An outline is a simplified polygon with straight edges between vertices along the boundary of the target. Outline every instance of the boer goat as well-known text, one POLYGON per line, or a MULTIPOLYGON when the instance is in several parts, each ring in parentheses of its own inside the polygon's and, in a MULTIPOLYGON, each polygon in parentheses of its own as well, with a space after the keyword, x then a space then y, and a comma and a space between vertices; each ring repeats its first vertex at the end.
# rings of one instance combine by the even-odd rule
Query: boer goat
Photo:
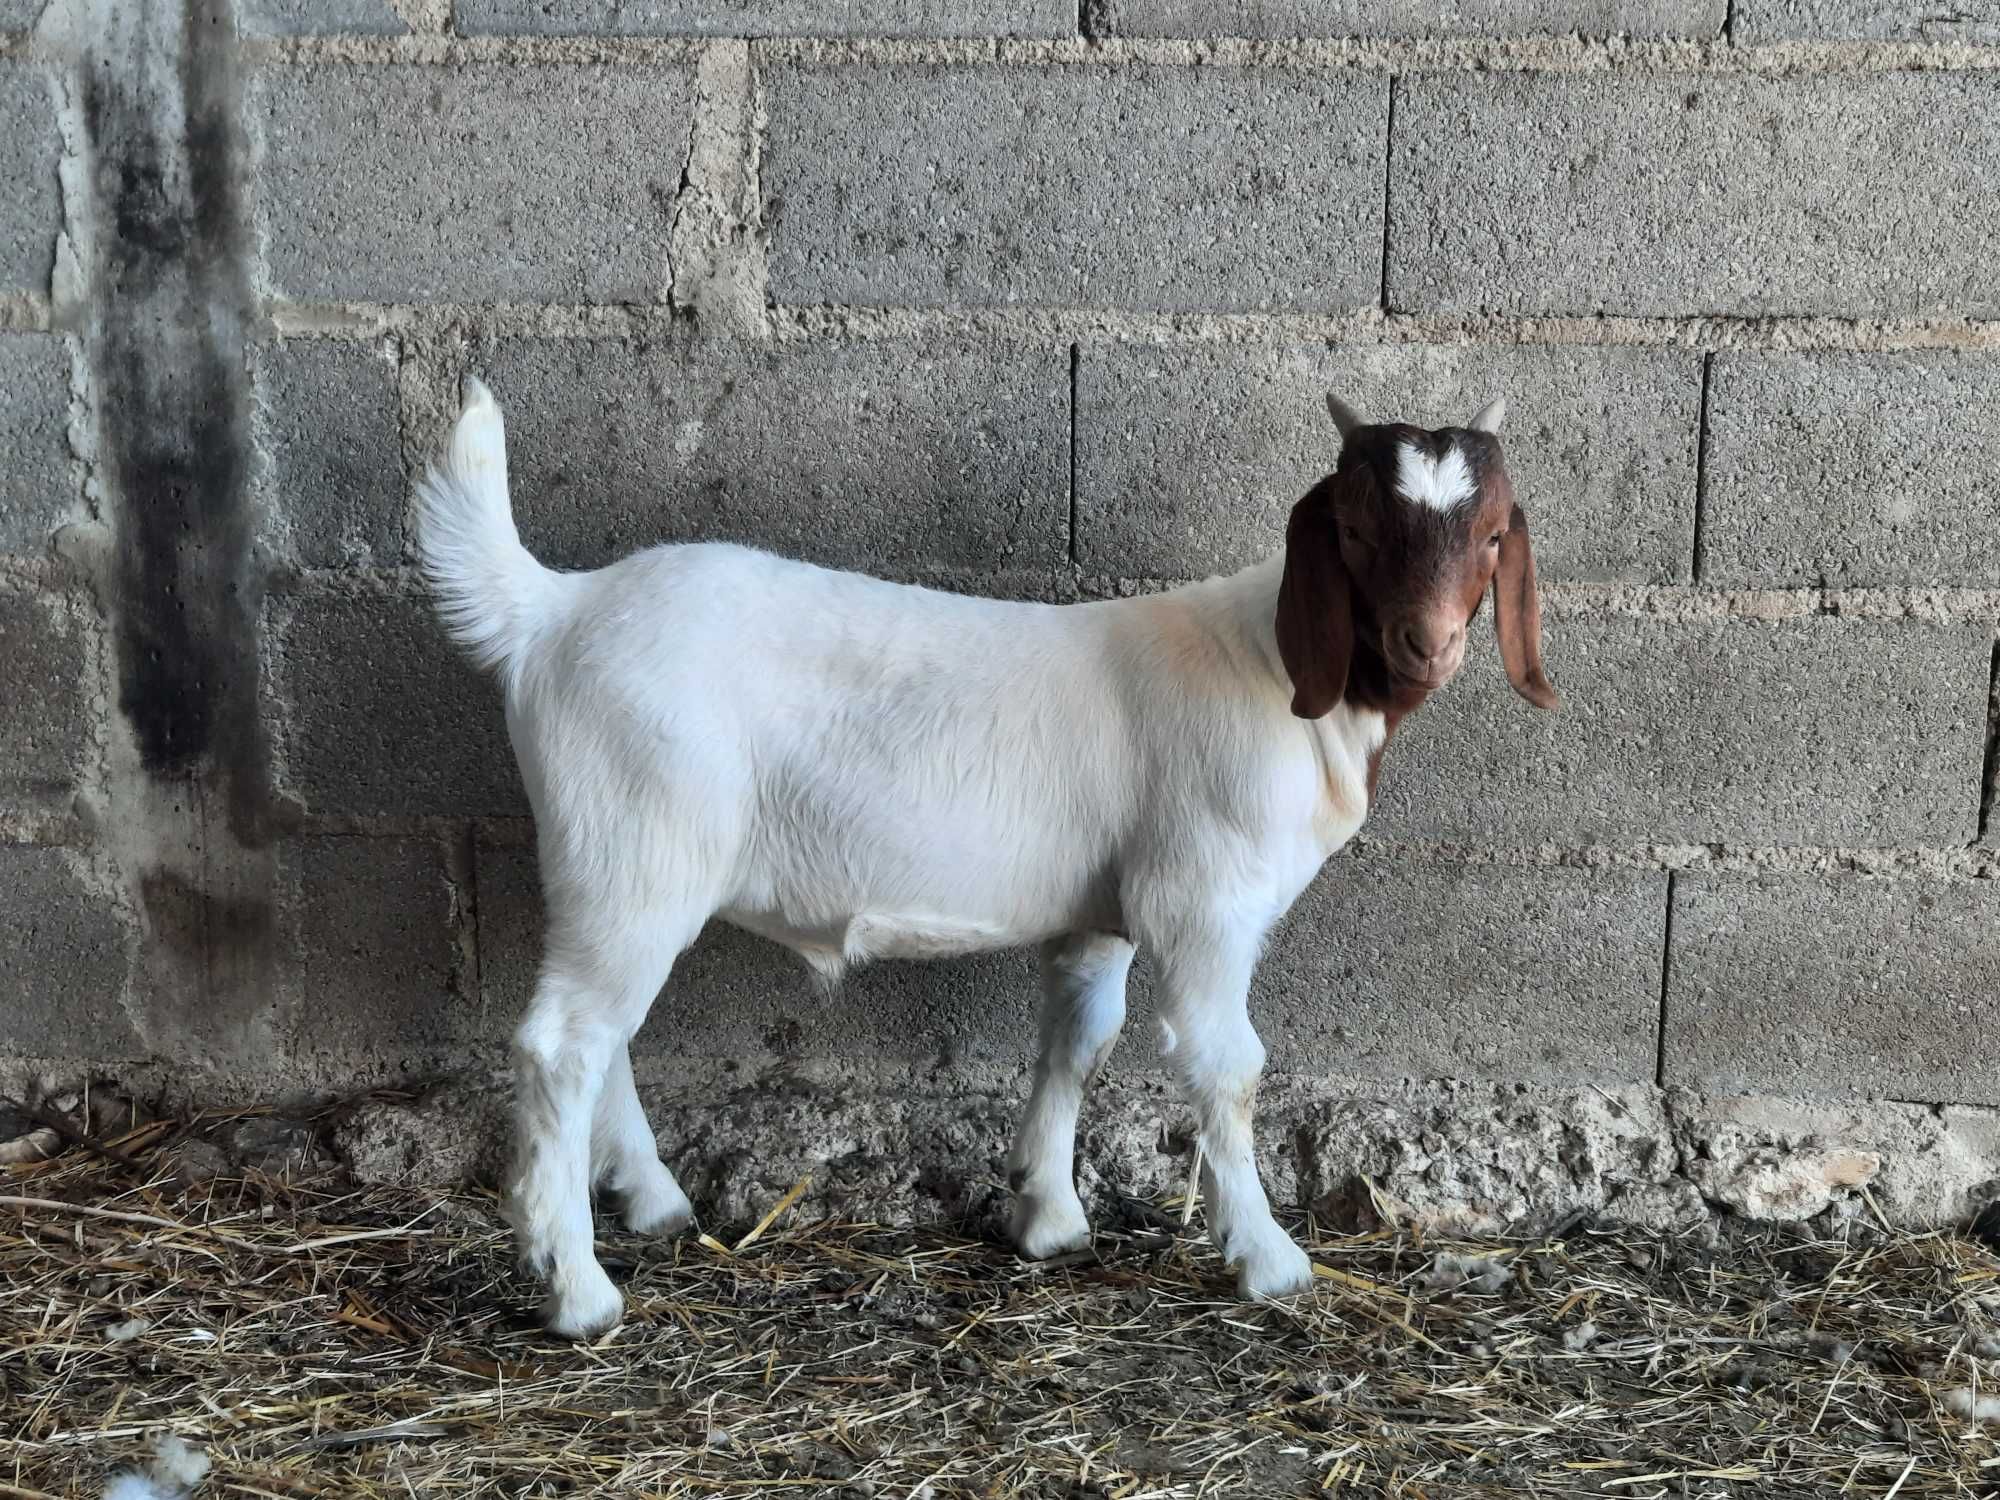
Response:
POLYGON ((1343 443, 1337 469, 1295 504, 1282 553, 1239 572, 1148 597, 1058 606, 952 596, 719 544, 658 546, 584 574, 548 570, 521 545, 510 510, 502 416, 487 388, 472 379, 446 455, 420 486, 422 560, 450 633, 503 682, 509 731, 537 825, 548 929, 537 991, 514 1039, 517 1144, 506 1201, 526 1266, 548 1279, 547 1328, 584 1337, 616 1323, 623 1301, 593 1256, 591 1189, 609 1188, 633 1231, 676 1232, 692 1215, 635 1095, 627 1047, 677 958, 712 916, 789 946, 826 977, 860 961, 1041 945, 1044 996, 1034 1088, 1010 1163, 1013 1240, 1031 1258, 1082 1247, 1089 1225, 1071 1177, 1080 1096, 1121 1030, 1127 969, 1143 945, 1158 969, 1161 1045, 1199 1120, 1211 1231, 1245 1298, 1280 1297, 1310 1288, 1311 1263, 1274 1221, 1253 1158, 1251 1107, 1265 1056, 1245 1004, 1261 941, 1323 864, 1363 823, 1383 748, 1398 722, 1458 671, 1482 593, 1493 584, 1500 654, 1515 689, 1544 709, 1556 703, 1540 662, 1538 601, 1527 527, 1502 464, 1497 399, 1463 429, 1367 424, 1329 397, 1343 443))

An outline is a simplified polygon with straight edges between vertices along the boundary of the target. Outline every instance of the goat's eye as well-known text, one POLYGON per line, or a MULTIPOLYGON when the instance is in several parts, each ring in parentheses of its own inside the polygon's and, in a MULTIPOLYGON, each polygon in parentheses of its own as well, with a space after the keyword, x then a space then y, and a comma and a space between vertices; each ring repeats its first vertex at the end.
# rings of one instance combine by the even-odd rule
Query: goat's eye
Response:
POLYGON ((1500 545, 1502 538, 1502 533, 1496 531, 1487 540, 1486 545, 1490 547, 1496 547, 1500 545))

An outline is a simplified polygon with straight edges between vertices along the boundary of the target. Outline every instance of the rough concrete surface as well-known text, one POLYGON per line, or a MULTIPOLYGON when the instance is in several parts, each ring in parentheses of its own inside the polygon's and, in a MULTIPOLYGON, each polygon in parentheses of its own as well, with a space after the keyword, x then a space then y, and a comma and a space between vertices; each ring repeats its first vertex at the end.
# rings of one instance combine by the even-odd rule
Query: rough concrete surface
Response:
POLYGON ((0 389, 7 397, 0 405, 0 553, 31 557, 47 554, 52 533, 79 504, 80 495, 72 473, 67 437, 70 391, 70 350, 60 335, 0 333, 0 389))
POLYGON ((488 1027, 472 976, 464 971, 457 930, 463 895, 438 840, 334 837, 293 840, 280 856, 288 878, 298 994, 288 1043, 302 1064, 326 1077, 433 1077, 463 1066, 469 1058, 490 1064, 501 1058, 500 1031, 488 1027))
POLYGON ((1650 870, 1555 871, 1444 864, 1416 869, 1372 859, 1337 858, 1272 934, 1253 989, 1252 1013, 1277 1071, 1297 1073, 1328 1072, 1350 1077, 1496 1078, 1551 1083, 1652 1081, 1666 903, 1666 877, 1650 870))
POLYGON ((248 87, 247 110, 262 153, 256 199, 267 278, 280 294, 298 299, 427 302, 441 300, 654 301, 667 283, 664 244, 690 136, 691 77, 685 68, 576 66, 425 68, 328 66, 259 68, 248 87))
POLYGON ((1562 35, 1708 38, 1721 33, 1727 0, 1484 0, 1389 0, 1242 0, 1083 0, 1093 34, 1141 37, 1218 36, 1273 38, 1308 36, 1491 36, 1562 35))
POLYGON ((406 487, 402 458, 397 367, 394 352, 368 344, 314 340, 293 340, 258 347, 253 356, 253 386, 267 465, 262 488, 268 544, 275 554, 312 568, 395 566, 403 561, 403 515, 406 487))
MULTIPOLYGON (((1533 1232, 1582 1214, 1659 1228, 1690 1228, 1724 1219, 1845 1221, 1878 1209, 1907 1226, 1955 1225, 2000 1195, 2000 1113, 1876 1102, 1814 1103, 1775 1097, 1711 1096, 1646 1084, 1570 1089, 1489 1083, 1360 1081, 1325 1075, 1267 1080, 1257 1118, 1261 1174, 1275 1203, 1311 1208, 1329 1228, 1364 1231, 1389 1223, 1451 1233, 1533 1232)), ((897 1222, 968 1220, 998 1234, 1005 1215, 1004 1167, 1027 1080, 964 1091, 914 1090, 852 1074, 719 1072, 703 1083, 664 1077, 640 1063, 638 1087, 667 1159, 710 1222, 751 1222, 803 1177, 813 1178, 795 1212, 897 1222)), ((365 1103, 347 1112, 336 1138, 343 1158, 365 1182, 419 1183, 498 1178, 510 1132, 506 1092, 497 1079, 466 1079, 414 1100, 365 1103)), ((1145 1196, 1181 1189, 1192 1166, 1192 1117, 1164 1078, 1122 1074, 1091 1092, 1079 1123, 1077 1177, 1088 1210, 1102 1220, 1120 1192, 1145 1196)))
POLYGON ((1728 1095, 1706 1096, 1676 1087, 1666 1095, 1684 1173, 1712 1203, 1729 1212, 1760 1219, 1809 1218, 1831 1207, 1845 1217, 1866 1210, 1866 1203, 1850 1188, 1865 1187, 1874 1204, 1896 1224, 1957 1225, 2000 1196, 2000 1112, 1962 1107, 1929 1107, 1884 1101, 1836 1102, 1728 1095))
POLYGON ((276 656, 266 702, 283 755, 278 787, 316 814, 455 813, 459 815, 519 815, 527 809, 506 735, 499 688, 474 670, 448 641, 425 600, 371 593, 332 593, 310 588, 271 603, 271 646, 276 656))
POLYGON ((0 59, 0 291, 48 292, 56 235, 61 223, 57 171, 60 142, 48 85, 39 69, 24 62, 0 59))
POLYGON ((1808 876, 1731 877, 1691 875, 1677 877, 1674 902, 1675 950, 1667 995, 1668 1079, 1694 1087, 1732 1093, 1806 1092, 2000 1104, 2000 1005, 2000 888, 1989 882, 1838 881, 1808 876))
POLYGON ((245 36, 367 35, 399 35, 411 29, 389 0, 241 0, 237 22, 245 36))
POLYGON ((1854 847, 1964 844, 1976 833, 1991 627, 1815 618, 1795 621, 1582 619, 1545 622, 1545 661, 1562 706, 1547 714, 1518 699, 1500 671, 1491 624, 1475 621, 1466 670, 1402 727, 1385 754, 1370 835, 1472 843, 1596 845, 1653 842, 1854 847))
POLYGON ((763 80, 770 125, 763 160, 773 297, 780 302, 892 305, 1104 306, 1160 310, 1345 309, 1377 302, 1381 246, 1381 160, 1387 108, 1387 81, 1362 74, 1258 73, 1233 68, 852 66, 771 68, 763 80))
POLYGON ((1075 35, 1075 0, 832 0, 458 0, 455 17, 458 28, 470 34, 623 35, 942 37, 1003 36, 1051 37, 1075 35))
POLYGON ((1905 74, 1844 78, 1832 89, 1817 80, 1722 77, 1611 78, 1579 74, 1500 73, 1415 75, 1398 85, 1391 175, 1388 296, 1391 308, 1431 312, 1582 313, 1993 317, 2000 309, 2000 284, 1985 271, 1993 217, 1986 164, 2000 154, 2000 77, 1905 74))
POLYGON ((1733 35, 1738 42, 1752 44, 1796 39, 2000 43, 2000 8, 1990 0, 1970 0, 1942 5, 1926 0, 1776 0, 1734 0, 1733 35))
POLYGON ((1014 347, 984 350, 884 342, 831 347, 678 340, 650 343, 565 340, 503 343, 481 364, 506 414, 517 516, 526 544, 553 566, 596 566, 662 541, 731 540, 827 564, 899 576, 947 566, 989 572, 1050 568, 1068 556, 1068 357, 1062 348, 1014 347))
POLYGON ((1924 353, 1839 356, 1727 352, 1716 358, 1710 379, 1703 582, 1726 586, 1857 586, 1915 583, 2000 587, 2000 359, 1924 353))
POLYGON ((66 806, 75 795, 90 740, 86 645, 80 621, 66 603, 29 589, 0 585, 0 663, 4 663, 5 691, 0 693, 0 811, 31 809, 56 810, 66 806))
POLYGON ((1563 1090, 1451 1085, 1405 1086, 1319 1102, 1305 1108, 1299 1131, 1300 1197, 1328 1222, 1346 1229, 1375 1228, 1391 1218, 1413 1220, 1446 1232, 1489 1234, 1533 1223, 1545 1224, 1581 1210, 1662 1226, 1700 1218, 1701 1203, 1673 1180, 1674 1149, 1663 1103, 1652 1088, 1563 1090))
POLYGON ((1371 420, 1463 425, 1496 394, 1509 399, 1509 417, 1502 433, 1517 494, 1532 522, 1541 577, 1560 580, 1682 582, 1690 576, 1694 537, 1695 440, 1701 389, 1700 358, 1686 351, 1438 346, 1158 346, 1118 344, 1083 348, 1077 374, 1077 553, 1084 571, 1112 576, 1195 577, 1234 570, 1278 549, 1292 504, 1336 462, 1341 445, 1322 398, 1334 390, 1371 420))
POLYGON ((125 916, 104 898, 101 880, 90 875, 88 857, 79 851, 0 844, 0 891, 5 891, 9 914, 0 933, 0 1053, 97 1063, 142 1057, 148 1052, 122 1005, 132 939, 125 916))

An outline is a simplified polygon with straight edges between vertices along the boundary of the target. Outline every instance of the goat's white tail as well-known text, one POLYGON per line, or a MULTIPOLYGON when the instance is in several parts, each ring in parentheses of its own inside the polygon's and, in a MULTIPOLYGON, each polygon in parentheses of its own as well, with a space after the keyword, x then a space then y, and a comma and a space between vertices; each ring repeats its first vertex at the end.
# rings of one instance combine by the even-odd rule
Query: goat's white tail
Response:
POLYGON ((464 384, 462 409, 441 462, 433 465, 417 486, 419 551, 438 611, 448 630, 483 668, 504 667, 547 619, 559 590, 558 575, 543 567, 521 544, 512 514, 508 489, 504 427, 499 407, 484 383, 468 375, 464 384))

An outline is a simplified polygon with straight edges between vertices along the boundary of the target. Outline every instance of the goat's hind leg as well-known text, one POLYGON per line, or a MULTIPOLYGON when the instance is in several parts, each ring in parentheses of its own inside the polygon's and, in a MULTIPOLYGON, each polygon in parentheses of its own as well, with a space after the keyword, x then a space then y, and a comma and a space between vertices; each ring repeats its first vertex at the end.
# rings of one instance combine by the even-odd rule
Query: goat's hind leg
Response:
POLYGON ((1049 942, 1041 952, 1043 999, 1034 1089, 1009 1162, 1009 1185, 1015 1195, 1010 1234, 1023 1255, 1039 1259, 1086 1246, 1090 1226, 1073 1182, 1075 1131, 1083 1093, 1112 1050, 1124 1020, 1126 980, 1135 949, 1126 939, 1103 933, 1082 933, 1049 942))
MULTIPOLYGON (((565 940, 562 923, 552 917, 550 948, 534 998, 514 1037, 516 1155, 505 1200, 525 1268, 548 1282, 543 1324, 560 1337, 590 1337, 618 1322, 623 1298, 595 1260, 590 1193, 594 1139, 601 1108, 622 1108, 622 1098, 605 1105, 604 1091, 612 1083, 631 1093, 625 1049, 693 929, 633 938, 616 952, 565 940)), ((631 1119, 621 1112, 617 1117, 630 1135, 631 1119)))
POLYGON ((592 1126, 591 1167, 594 1180, 619 1198, 622 1223, 634 1233, 674 1235, 693 1222, 692 1205, 658 1152, 657 1142, 636 1091, 627 1045, 614 1051, 597 1104, 592 1126))

